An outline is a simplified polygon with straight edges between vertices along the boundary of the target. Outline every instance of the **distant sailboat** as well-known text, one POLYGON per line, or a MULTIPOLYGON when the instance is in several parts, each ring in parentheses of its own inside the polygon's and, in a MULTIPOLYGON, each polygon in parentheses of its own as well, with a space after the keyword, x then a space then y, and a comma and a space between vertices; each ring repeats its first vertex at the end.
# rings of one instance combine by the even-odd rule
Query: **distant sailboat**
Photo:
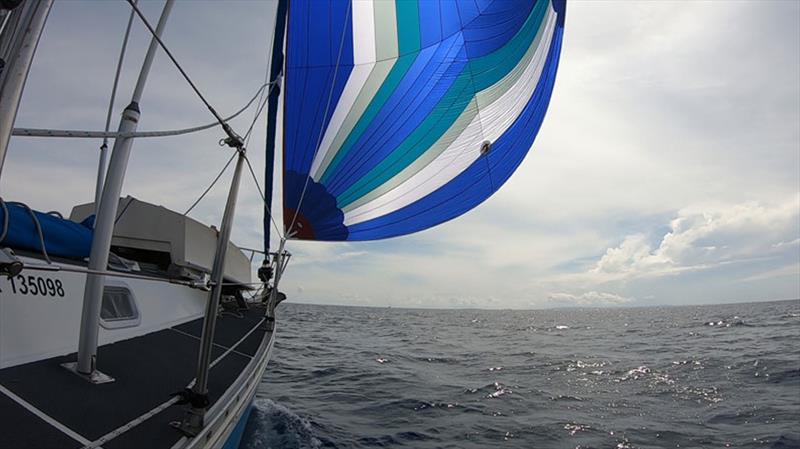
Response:
MULTIPOLYGON (((133 139, 160 133, 137 132, 139 104, 154 53, 169 48, 160 38, 174 0, 168 0, 156 28, 129 2, 153 35, 134 93, 116 131, 13 129, 13 135, 115 139, 109 167, 105 170, 105 147, 101 154, 97 202, 74 207, 70 219, 34 211, 22 204, 0 202, 0 419, 0 446, 20 448, 76 447, 237 448, 259 383, 266 368, 275 335, 275 306, 286 297, 277 288, 290 256, 285 247, 287 240, 350 241, 382 239, 420 231, 457 217, 483 202, 504 184, 528 152, 543 121, 555 81, 563 35, 565 4, 560 0, 278 0, 267 97, 256 105, 268 109, 264 201, 264 263, 258 272, 260 282, 250 281, 253 255, 229 242, 240 177, 246 160, 244 141, 191 84, 213 115, 237 161, 220 230, 173 211, 120 194, 133 139), (274 162, 279 134, 282 138, 283 226, 277 246, 270 243, 274 162), (283 130, 276 128, 282 110, 283 130)), ((30 64, 52 3, 48 0, 0 1, 0 171, 30 64)))

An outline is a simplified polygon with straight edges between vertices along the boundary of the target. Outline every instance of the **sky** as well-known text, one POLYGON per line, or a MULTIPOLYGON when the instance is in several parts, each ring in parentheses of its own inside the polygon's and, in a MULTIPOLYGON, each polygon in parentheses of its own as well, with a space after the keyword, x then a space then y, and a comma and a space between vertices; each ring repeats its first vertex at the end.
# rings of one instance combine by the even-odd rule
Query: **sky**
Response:
MULTIPOLYGON (((397 307, 520 308, 702 304, 800 298, 800 1, 671 2, 569 1, 558 78, 545 121, 528 157, 500 192, 471 212, 431 230, 383 241, 356 243, 288 242, 293 257, 280 287, 295 302, 397 307)), ((129 10, 126 2, 55 2, 29 78, 15 126, 102 130, 116 62, 129 10)), ((275 2, 180 2, 175 7, 163 39, 216 109, 226 116, 244 105, 264 82, 275 2)), ((67 215, 74 205, 93 201, 99 140, 13 138, 0 181, 0 195, 7 200, 22 201, 39 210, 58 210, 67 215)), ((183 137, 142 139, 135 143, 122 193, 183 212, 193 203, 230 157, 231 151, 216 144, 223 133, 215 129, 183 137)), ((157 57, 141 103, 140 130, 172 129, 208 123, 212 118, 163 54, 157 57)), ((241 246, 261 248, 261 199, 251 179, 244 177, 232 239, 241 246)), ((148 41, 146 29, 135 21, 112 126, 129 99, 148 41)), ((204 223, 219 225, 230 176, 226 175, 190 215, 204 223)), ((263 186, 264 119, 257 123, 248 149, 263 186)), ((161 2, 144 1, 141 8, 154 24, 157 20, 161 2)), ((231 123, 242 134, 253 119, 253 109, 231 123)))

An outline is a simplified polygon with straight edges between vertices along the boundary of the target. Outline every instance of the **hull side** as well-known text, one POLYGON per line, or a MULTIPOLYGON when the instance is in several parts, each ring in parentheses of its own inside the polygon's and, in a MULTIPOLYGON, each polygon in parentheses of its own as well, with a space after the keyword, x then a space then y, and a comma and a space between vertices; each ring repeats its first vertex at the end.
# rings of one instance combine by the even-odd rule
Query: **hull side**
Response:
POLYGON ((208 418, 206 426, 198 436, 191 439, 183 438, 172 449, 236 449, 240 443, 243 431, 250 413, 257 388, 263 376, 269 361, 275 338, 275 329, 267 334, 255 356, 237 379, 208 412, 208 418), (237 437, 237 429, 241 430, 237 437), (238 441, 234 446, 233 441, 238 441))
POLYGON ((241 443, 245 428, 252 411, 253 407, 251 399, 250 405, 246 409, 244 413, 234 428, 232 432, 223 446, 222 449, 238 449, 241 443))

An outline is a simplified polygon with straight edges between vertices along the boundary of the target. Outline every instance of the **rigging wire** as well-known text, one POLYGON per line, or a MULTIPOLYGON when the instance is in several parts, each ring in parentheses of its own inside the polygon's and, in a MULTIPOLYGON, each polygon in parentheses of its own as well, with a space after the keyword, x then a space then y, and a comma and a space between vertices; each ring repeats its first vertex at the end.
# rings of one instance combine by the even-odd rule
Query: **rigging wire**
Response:
MULTIPOLYGON (((122 69, 134 17, 133 10, 129 16, 116 66, 110 98, 105 121, 104 132, 108 133, 110 128, 112 115, 122 69)), ((95 205, 96 211, 100 201, 101 197, 106 175, 106 163, 108 147, 108 137, 104 137, 100 146, 97 171, 95 193, 95 205)))
MULTIPOLYGON (((193 281, 171 278, 166 278, 144 275, 108 270, 97 270, 81 267, 75 267, 56 264, 48 261, 49 265, 24 263, 24 270, 52 272, 65 272, 81 274, 91 274, 155 282, 174 284, 203 289, 213 286, 213 282, 204 283, 202 280, 193 281)), ((262 286, 263 282, 222 282, 221 285, 226 286, 262 286)))
MULTIPOLYGON (((256 186, 258 192, 265 205, 267 201, 265 194, 260 185, 248 157, 245 155, 244 159, 247 165, 252 178, 256 186)), ((270 210, 267 213, 275 229, 279 236, 281 236, 281 232, 279 227, 276 222, 270 210)), ((265 232, 269 232, 266 229, 265 232)), ((286 238, 282 237, 284 240, 286 238)))
MULTIPOLYGON (((274 88, 274 83, 264 82, 258 92, 247 104, 240 112, 243 112, 258 97, 259 99, 256 113, 248 130, 244 137, 245 141, 245 148, 249 140, 254 126, 261 114, 266 103, 265 100, 262 104, 261 100, 264 96, 264 87, 269 86, 266 95, 267 99, 274 88)), ((183 215, 185 216, 189 214, 198 203, 202 200, 218 181, 231 163, 236 155, 236 153, 234 153, 213 181, 191 206, 187 210, 183 215)), ((261 193, 260 187, 256 179, 256 185, 261 193)), ((245 155, 245 160, 250 167, 250 164, 245 155)), ((251 173, 254 176, 252 168, 250 168, 251 173)), ((261 194, 263 200, 264 196, 265 195, 261 194)), ((215 122, 212 126, 216 125, 215 122)))
MULTIPOLYGON (((221 126, 228 136, 228 144, 232 146, 236 146, 243 155, 246 162, 256 184, 262 198, 266 203, 266 199, 261 189, 251 165, 244 152, 245 144, 241 137, 237 135, 226 121, 217 112, 200 91, 155 31, 136 4, 136 0, 127 0, 133 10, 150 32, 152 36, 169 58, 198 97, 221 126)), ((207 193, 219 179, 233 159, 233 155, 226 165, 217 177, 196 202, 186 211, 187 215, 195 206, 207 193)), ((252 123, 246 134, 248 141, 255 123, 260 115, 263 108, 268 102, 264 101, 260 106, 252 123)), ((344 34, 343 34, 339 52, 339 60, 341 57, 342 49, 344 41, 344 34)), ((270 212, 270 218, 274 226, 278 228, 270 212)), ((270 93, 274 84, 272 83, 264 83, 270 85, 270 93)), ((326 113, 331 101, 329 97, 326 113)), ((350 6, 348 6, 348 18, 350 13, 350 6)), ((339 62, 337 59, 337 66, 336 71, 338 71, 339 62)), ((263 93, 263 85, 261 91, 259 94, 263 93)), ((285 236, 281 238, 285 240, 285 236)))
MULTIPOLYGON (((151 131, 139 131, 135 132, 121 133, 114 131, 94 131, 72 130, 58 130, 34 128, 13 128, 13 136, 44 137, 77 138, 110 138, 129 137, 133 138, 154 137, 168 137, 193 133, 208 129, 219 125, 218 120, 214 122, 198 126, 173 130, 151 131)), ((240 109, 233 114, 224 118, 225 122, 232 120, 240 115, 249 108, 252 104, 260 95, 266 87, 272 85, 272 83, 266 83, 260 87, 250 100, 240 109)))
POLYGON ((245 147, 248 144, 255 124, 263 111, 268 102, 269 97, 275 84, 276 83, 266 83, 270 85, 270 89, 267 91, 266 95, 263 95, 263 90, 261 95, 257 104, 257 108, 256 113, 244 137, 245 141, 245 147))
POLYGON ((241 151, 244 147, 240 136, 237 135, 226 121, 222 118, 208 101, 188 75, 186 72, 167 47, 146 18, 136 4, 135 0, 127 0, 131 7, 147 28, 151 34, 153 38, 159 45, 173 63, 180 73, 209 111, 214 117, 227 135, 231 146, 237 147, 241 151))
MULTIPOLYGON (((115 100, 118 88, 119 81, 128 43, 134 17, 134 12, 131 11, 123 39, 123 41, 116 67, 116 71, 113 83, 105 124, 104 130, 107 134, 109 132, 115 100)), ((101 149, 107 149, 108 136, 103 138, 101 149)))
MULTIPOLYGON (((270 88, 265 96, 261 95, 257 104, 259 105, 256 113, 245 135, 245 145, 246 147, 255 124, 257 121, 272 92, 274 84, 269 81, 269 77, 271 70, 270 54, 267 52, 265 64, 265 72, 263 82, 265 85, 269 84, 270 88), (261 101, 264 97, 264 103, 262 106, 261 101)), ((273 47, 278 18, 276 16, 276 20, 274 24, 272 33, 268 33, 269 37, 269 43, 267 47, 269 49, 273 47)), ((282 71, 278 77, 279 79, 282 75, 282 71)))
MULTIPOLYGON (((234 153, 217 176, 201 195, 183 215, 188 215, 191 211, 205 196, 218 181, 232 161, 236 154, 234 153)), ((248 130, 244 137, 246 146, 251 136, 254 126, 267 104, 266 100, 262 102, 259 99, 259 106, 248 130)), ((245 161, 253 178, 259 194, 264 202, 266 202, 266 198, 256 176, 248 158, 245 155, 245 161)), ((274 88, 274 83, 267 83, 263 85, 259 95, 263 97, 263 87, 267 85, 270 86, 266 94, 267 99, 274 88)), ((280 234, 279 228, 270 212, 269 216, 276 231, 280 234)), ((254 96, 248 104, 251 104, 256 97, 254 96)))
MULTIPOLYGON (((206 99, 188 75, 169 50, 136 5, 135 0, 127 0, 133 10, 139 17, 155 39, 196 94, 216 119, 231 140, 238 143, 240 151, 245 147, 244 142, 241 137, 235 134, 226 121, 222 119, 216 111, 206 99)), ((186 213, 188 214, 191 210, 214 185, 233 159, 232 156, 223 170, 195 203, 186 213)), ((251 125, 247 132, 246 137, 249 141, 253 127, 267 102, 264 101, 257 112, 251 125)), ((251 165, 245 154, 243 153, 245 159, 263 200, 266 201, 265 197, 258 183, 251 165)), ((274 83, 265 83, 270 85, 270 91, 274 87, 274 83)), ((273 225, 277 226, 271 214, 270 215, 273 225)))
POLYGON ((183 215, 187 216, 196 205, 202 200, 218 181, 230 165, 231 163, 237 155, 237 152, 234 152, 229 159, 222 169, 211 183, 205 190, 197 199, 186 211, 183 215))
MULTIPOLYGON (((338 53, 330 90, 323 118, 327 117, 330 106, 339 69, 345 38, 347 33, 343 30, 338 53)), ((311 175, 307 174, 301 194, 294 215, 290 224, 286 231, 291 232, 297 219, 302 203, 304 199, 308 184, 311 175)), ((323 137, 324 127, 320 129, 312 161, 316 158, 323 137)), ((352 2, 348 2, 348 7, 344 23, 346 24, 350 17, 352 5, 352 2)), ((288 238, 284 235, 281 239, 285 241, 288 238)))

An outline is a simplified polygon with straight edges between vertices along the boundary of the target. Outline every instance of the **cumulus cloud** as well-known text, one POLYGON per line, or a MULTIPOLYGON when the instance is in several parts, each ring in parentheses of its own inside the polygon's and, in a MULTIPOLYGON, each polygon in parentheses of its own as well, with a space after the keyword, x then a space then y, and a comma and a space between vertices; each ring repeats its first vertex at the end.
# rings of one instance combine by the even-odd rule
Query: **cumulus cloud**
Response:
POLYGON ((669 225, 669 230, 660 240, 657 246, 652 246, 646 235, 640 233, 626 236, 620 245, 608 249, 590 271, 608 278, 633 278, 643 276, 658 276, 692 270, 697 270, 759 258, 768 258, 787 251, 798 251, 794 248, 800 228, 800 195, 777 204, 767 205, 755 202, 724 206, 691 207, 681 210, 669 225))

